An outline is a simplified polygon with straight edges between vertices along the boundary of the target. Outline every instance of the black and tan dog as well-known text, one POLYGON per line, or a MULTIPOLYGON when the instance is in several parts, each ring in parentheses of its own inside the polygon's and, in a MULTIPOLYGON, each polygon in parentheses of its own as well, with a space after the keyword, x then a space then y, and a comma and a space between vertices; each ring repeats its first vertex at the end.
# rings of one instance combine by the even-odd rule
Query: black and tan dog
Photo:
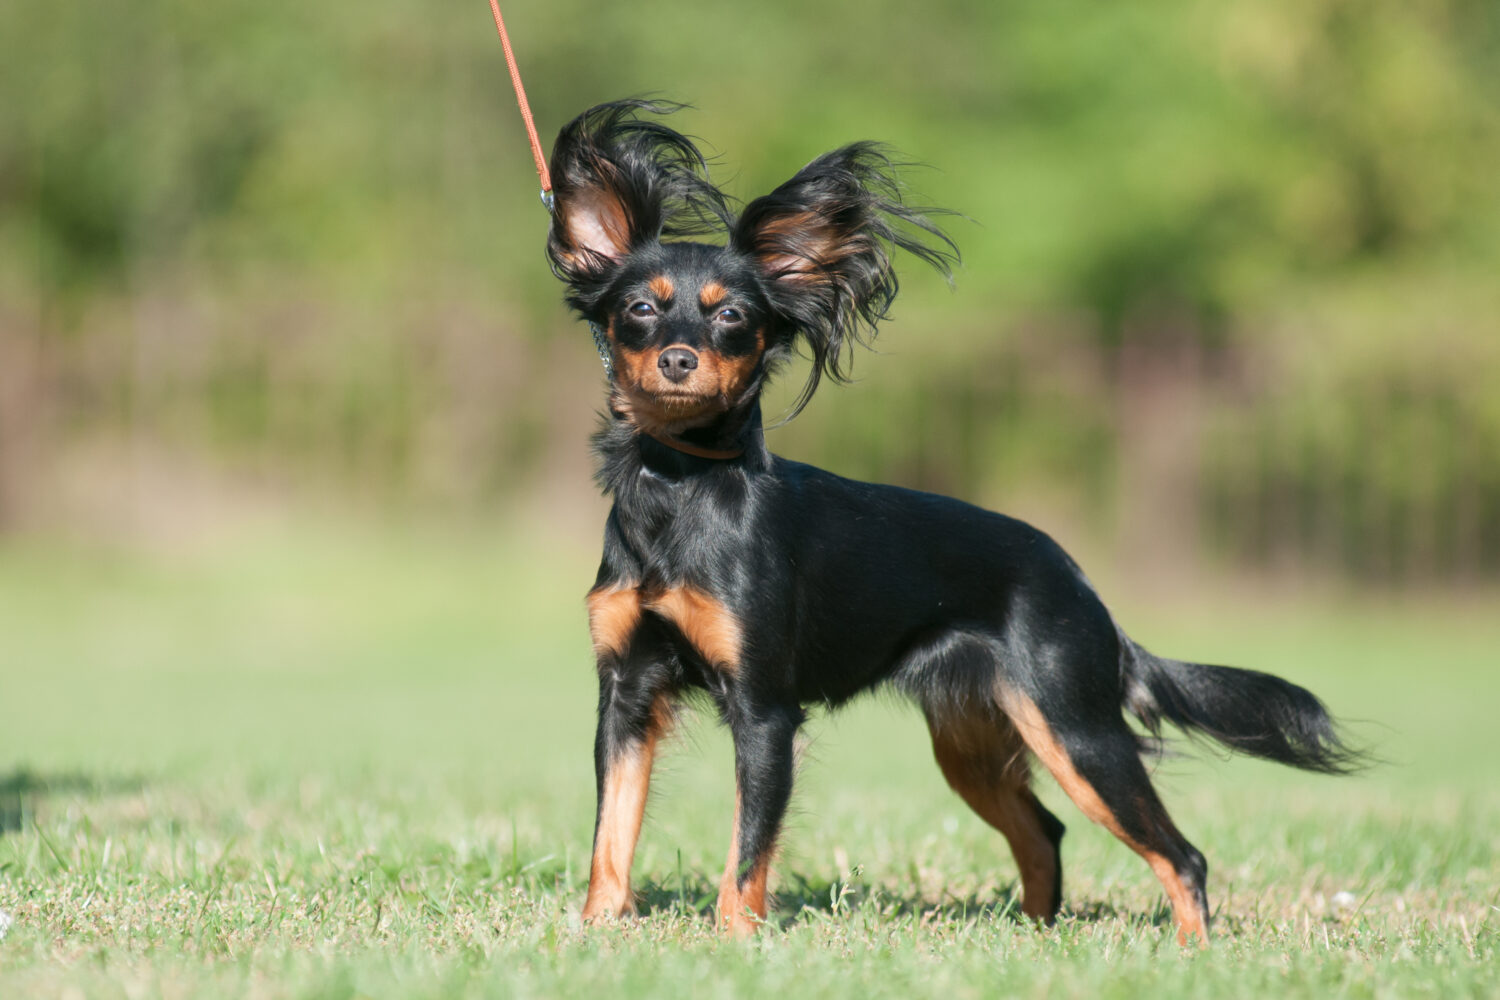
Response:
POLYGON ((613 498, 600 570, 587 602, 600 686, 596 745, 598 808, 585 920, 614 917, 633 909, 629 876, 656 750, 682 694, 706 691, 733 735, 738 793, 733 837, 718 897, 719 921, 734 931, 751 931, 766 914, 769 863, 793 784, 793 742, 808 703, 837 705, 882 683, 909 695, 925 712, 938 764, 952 788, 1007 839, 1019 865, 1023 913, 1049 922, 1060 909, 1062 824, 1031 792, 1028 752, 1038 758, 1079 808, 1142 856, 1167 889, 1182 940, 1208 938, 1205 859, 1178 831, 1152 788, 1126 709, 1154 735, 1163 720, 1205 734, 1237 751, 1316 771, 1341 772, 1357 762, 1318 700, 1306 690, 1264 673, 1160 659, 1121 631, 1076 565, 1051 538, 1026 524, 943 496, 857 482, 774 456, 765 446, 759 400, 767 379, 801 341, 814 363, 799 409, 823 377, 843 378, 848 349, 883 316, 898 287, 889 254, 898 247, 945 270, 952 245, 924 215, 902 204, 887 160, 874 145, 856 144, 827 153, 736 215, 709 181, 694 144, 649 116, 670 107, 621 101, 590 110, 562 129, 552 156, 556 203, 547 252, 574 308, 604 333, 612 372, 608 419, 596 439, 600 484, 613 498), (687 240, 718 229, 728 233, 724 246, 687 240))

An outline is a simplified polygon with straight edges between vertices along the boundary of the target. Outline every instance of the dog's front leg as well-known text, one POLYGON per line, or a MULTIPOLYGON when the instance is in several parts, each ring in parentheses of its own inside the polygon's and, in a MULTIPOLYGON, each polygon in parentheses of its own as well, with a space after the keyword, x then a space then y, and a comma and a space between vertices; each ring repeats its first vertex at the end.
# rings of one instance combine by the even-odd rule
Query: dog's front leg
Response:
POLYGON ((588 891, 582 914, 585 922, 619 917, 635 909, 630 886, 630 871, 645 809, 656 746, 671 722, 672 694, 665 677, 659 649, 639 632, 640 616, 633 590, 596 590, 588 599, 600 686, 596 739, 594 748, 597 796, 596 822, 588 891))
POLYGON ((597 813, 588 892, 582 913, 585 922, 618 917, 635 910, 630 887, 630 871, 646 805, 655 750, 670 718, 670 702, 666 693, 623 695, 618 678, 602 678, 600 713, 595 745, 597 813))
POLYGON ((753 933, 767 915, 767 885, 770 863, 793 783, 793 749, 795 734, 805 715, 797 705, 737 705, 729 716, 735 744, 737 790, 733 837, 716 905, 719 927, 739 936, 753 933))

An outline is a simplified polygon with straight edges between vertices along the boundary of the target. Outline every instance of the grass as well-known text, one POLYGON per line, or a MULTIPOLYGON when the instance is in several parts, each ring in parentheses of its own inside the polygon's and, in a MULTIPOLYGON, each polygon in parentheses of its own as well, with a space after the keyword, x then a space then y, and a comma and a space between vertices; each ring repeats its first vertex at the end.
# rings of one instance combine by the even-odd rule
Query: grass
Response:
POLYGON ((0 908, 14 919, 0 946, 0 997, 550 997, 562 995, 825 996, 1496 996, 1500 815, 1492 687, 1500 620, 1477 601, 1179 601, 1116 607, 1135 635, 1163 653, 1273 668, 1315 687, 1393 762, 1365 776, 1334 781, 1208 754, 1164 761, 1158 782, 1178 822, 1209 858, 1217 941, 1204 955, 1178 949, 1160 890, 1144 864, 1082 818, 1048 782, 1041 793, 1068 825, 1064 919, 1045 933, 1017 921, 1013 865, 999 841, 942 786, 915 713, 879 698, 813 723, 780 865, 775 926, 750 944, 717 939, 706 916, 728 839, 733 797, 728 740, 708 722, 691 723, 660 770, 636 866, 642 919, 588 934, 578 924, 592 821, 592 679, 580 597, 594 557, 583 544, 321 525, 190 550, 134 550, 16 539, 0 545, 0 908))

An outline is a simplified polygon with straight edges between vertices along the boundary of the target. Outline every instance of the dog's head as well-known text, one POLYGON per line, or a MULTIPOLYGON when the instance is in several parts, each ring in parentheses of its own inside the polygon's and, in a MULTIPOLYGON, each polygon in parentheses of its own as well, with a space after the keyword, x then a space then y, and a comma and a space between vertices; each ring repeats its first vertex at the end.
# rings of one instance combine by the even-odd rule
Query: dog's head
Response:
POLYGON ((849 344, 871 336, 898 291, 890 249, 904 249, 944 271, 956 258, 951 241, 920 212, 902 204, 890 159, 872 143, 853 144, 822 155, 769 194, 752 200, 736 218, 725 196, 707 180, 704 158, 688 138, 640 114, 673 111, 677 106, 626 100, 593 108, 563 127, 550 162, 556 200, 547 253, 557 274, 568 284, 568 303, 606 332, 615 369, 615 408, 643 430, 670 433, 703 424, 751 399, 800 338, 812 356, 812 370, 793 412, 801 411, 823 377, 847 380, 849 344), (723 246, 688 239, 717 232, 727 234, 723 246))

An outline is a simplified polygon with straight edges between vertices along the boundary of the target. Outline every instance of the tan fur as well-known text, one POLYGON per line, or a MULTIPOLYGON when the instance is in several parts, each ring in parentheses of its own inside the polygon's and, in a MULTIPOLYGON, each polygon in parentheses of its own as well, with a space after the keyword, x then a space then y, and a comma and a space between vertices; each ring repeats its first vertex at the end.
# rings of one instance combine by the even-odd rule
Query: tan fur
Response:
POLYGON ((674 624, 693 647, 710 665, 732 677, 738 673, 743 642, 741 625, 731 611, 718 600, 698 589, 688 586, 680 586, 647 596, 644 606, 674 624))
POLYGON ((704 283, 699 292, 699 299, 701 306, 705 309, 712 309, 726 298, 728 292, 723 284, 711 279, 704 283))
POLYGON ((697 352, 698 366, 680 383, 671 382, 662 373, 658 363, 662 350, 631 351, 616 344, 613 351, 616 374, 611 406, 642 431, 672 437, 684 430, 706 424, 742 400, 766 347, 764 331, 756 331, 756 350, 743 356, 728 357, 706 350, 697 352))
POLYGON ((738 872, 740 861, 739 835, 741 810, 741 797, 737 790, 730 848, 716 903, 717 924, 720 929, 736 937, 746 937, 754 934, 767 915, 767 889, 769 865, 763 862, 750 871, 743 888, 738 885, 738 872))
POLYGON ((620 655, 624 653, 631 635, 639 621, 641 612, 639 593, 633 588, 609 587, 590 592, 586 600, 589 612, 589 628, 596 657, 609 653, 620 655))
POLYGON ((670 709, 663 698, 658 698, 651 716, 651 724, 642 742, 626 749, 608 763, 590 870, 589 888, 582 913, 585 922, 616 918, 634 911, 634 899, 630 889, 630 870, 644 815, 656 745, 670 723, 670 709))
POLYGON ((1200 947, 1207 947, 1208 932, 1192 893, 1184 883, 1170 859, 1137 841, 1126 832, 1115 815, 1090 783, 1079 774, 1035 703, 1020 693, 1002 685, 997 692, 998 700, 1026 744, 1048 769, 1065 792, 1086 816, 1106 829, 1146 860, 1161 882, 1170 900, 1179 926, 1178 941, 1185 945, 1190 936, 1197 936, 1200 947))
POLYGON ((664 302, 672 299, 675 289, 671 280, 666 275, 656 275, 647 282, 648 289, 657 297, 658 301, 664 302))
POLYGON ((1056 851, 1031 804, 1028 788, 1030 777, 1023 741, 1008 720, 995 714, 977 714, 965 716, 928 719, 935 757, 950 787, 983 819, 1004 835, 1017 862, 1022 884, 1022 912, 1033 919, 1050 920, 1056 904, 1052 897, 1056 882, 1058 861, 1056 851))

